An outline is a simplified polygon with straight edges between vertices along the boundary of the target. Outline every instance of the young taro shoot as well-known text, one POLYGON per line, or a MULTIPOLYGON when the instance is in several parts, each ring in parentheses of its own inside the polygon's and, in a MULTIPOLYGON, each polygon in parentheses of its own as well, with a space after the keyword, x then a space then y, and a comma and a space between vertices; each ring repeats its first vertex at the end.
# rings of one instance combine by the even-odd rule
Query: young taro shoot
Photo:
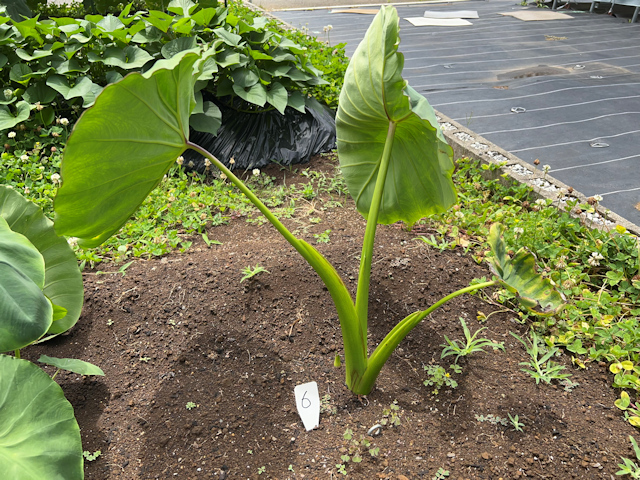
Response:
POLYGON ((339 161, 350 192, 360 213, 367 219, 355 300, 332 265, 310 244, 294 236, 248 187, 211 153, 189 141, 189 115, 194 106, 194 86, 205 61, 215 60, 216 51, 184 51, 157 63, 144 74, 132 74, 107 87, 77 123, 66 147, 61 168, 62 183, 54 203, 56 231, 61 234, 78 237, 81 245, 91 247, 101 244, 118 230, 157 185, 178 157, 188 148, 200 153, 222 172, 260 211, 321 277, 335 303, 343 335, 347 386, 356 394, 369 394, 382 367, 396 347, 417 324, 434 310, 456 296, 500 283, 518 294, 525 305, 550 314, 561 307, 562 299, 549 283, 535 273, 533 256, 521 250, 512 260, 506 253, 499 226, 492 227, 490 241, 494 251, 493 269, 498 279, 464 288, 447 296, 425 310, 414 312, 399 322, 369 356, 367 330, 370 277, 375 234, 377 223, 387 224, 402 221, 409 225, 426 216, 445 211, 457 201, 451 177, 454 168, 452 152, 440 130, 433 109, 401 76, 404 58, 398 51, 399 18, 394 7, 383 6, 353 56, 346 74, 336 119, 339 161))

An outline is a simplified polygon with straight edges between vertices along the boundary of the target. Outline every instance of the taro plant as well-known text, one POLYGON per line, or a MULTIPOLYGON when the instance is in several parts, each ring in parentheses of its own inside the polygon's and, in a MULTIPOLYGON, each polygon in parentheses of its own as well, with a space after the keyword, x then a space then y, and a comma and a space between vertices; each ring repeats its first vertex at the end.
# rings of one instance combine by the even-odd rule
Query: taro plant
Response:
POLYGON ((210 56, 197 50, 180 52, 171 58, 157 63, 144 74, 130 74, 119 82, 107 87, 77 123, 68 141, 61 166, 62 184, 54 201, 55 227, 58 233, 78 237, 81 247, 99 246, 120 228, 156 186, 185 149, 190 148, 206 157, 244 194, 316 271, 326 285, 337 310, 343 336, 347 386, 356 394, 366 394, 370 392, 383 365, 403 338, 430 313, 448 301, 462 294, 499 284, 518 294, 525 307, 550 314, 562 306, 562 296, 535 272, 533 255, 521 250, 511 259, 507 254, 499 226, 493 226, 489 240, 495 255, 491 264, 497 279, 464 288, 447 296, 425 310, 414 312, 398 323, 369 356, 367 342, 367 327, 371 264, 376 226, 401 221, 411 225, 425 216, 444 211, 455 203, 456 196, 451 178, 453 168, 452 149, 446 144, 430 104, 402 79, 403 56, 398 51, 398 15, 393 7, 383 7, 354 54, 346 74, 336 119, 339 159, 346 183, 359 211, 367 220, 355 301, 332 265, 310 244, 294 236, 254 193, 219 160, 200 146, 189 141, 189 115, 195 105, 193 87, 210 56))
MULTIPOLYGON (((80 433, 71 404, 65 398, 61 388, 55 381, 33 363, 20 359, 20 350, 48 335, 45 339, 63 332, 75 324, 80 314, 83 298, 82 278, 73 252, 65 239, 56 235, 52 224, 36 206, 8 187, 0 186, 0 426, 0 470, 6 478, 31 480, 52 479, 83 479, 83 460, 80 433), (1 353, 14 351, 14 357, 1 353)), ((79 360, 41 356, 39 362, 57 367, 56 375, 61 368, 83 375, 105 375, 98 367, 79 360)))

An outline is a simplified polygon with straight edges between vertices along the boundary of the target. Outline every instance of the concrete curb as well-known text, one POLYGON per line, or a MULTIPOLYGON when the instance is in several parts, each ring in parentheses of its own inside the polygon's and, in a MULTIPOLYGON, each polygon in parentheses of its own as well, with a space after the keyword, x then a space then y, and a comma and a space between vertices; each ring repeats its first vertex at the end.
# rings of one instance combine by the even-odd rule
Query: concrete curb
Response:
MULTIPOLYGON (((508 152, 441 113, 436 112, 441 128, 448 142, 454 151, 454 158, 466 157, 475 159, 485 164, 499 166, 496 170, 488 170, 486 174, 495 180, 505 175, 514 180, 530 186, 538 198, 550 199, 556 207, 564 210, 568 201, 577 200, 580 204, 589 203, 589 199, 585 195, 544 172, 541 166, 536 167, 508 152)), ((608 229, 621 225, 636 236, 640 236, 640 227, 624 218, 604 208, 599 204, 594 206, 596 211, 592 213, 583 213, 579 215, 572 211, 572 215, 579 218, 586 225, 593 228, 608 229)))

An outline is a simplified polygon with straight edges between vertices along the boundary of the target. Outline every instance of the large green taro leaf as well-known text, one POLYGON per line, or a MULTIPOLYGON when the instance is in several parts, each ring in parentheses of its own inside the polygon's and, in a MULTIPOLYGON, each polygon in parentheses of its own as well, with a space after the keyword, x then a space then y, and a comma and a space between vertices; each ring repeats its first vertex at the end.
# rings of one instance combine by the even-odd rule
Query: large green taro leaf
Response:
POLYGON ((43 257, 35 247, 24 235, 14 232, 9 226, 4 218, 0 216, 0 262, 6 263, 22 273, 41 289, 44 287, 45 273, 45 265, 43 257))
POLYGON ((340 163, 347 185, 360 213, 367 218, 390 125, 395 125, 391 156, 378 222, 386 224, 401 221, 412 224, 424 216, 444 211, 455 203, 456 196, 451 177, 454 167, 451 148, 447 144, 440 130, 432 108, 424 98, 407 85, 401 75, 404 63, 404 56, 397 51, 399 42, 397 12, 391 7, 383 6, 375 18, 353 56, 346 73, 336 118, 337 142, 340 163))
POLYGON ((44 372, 31 362, 0 354, 0 469, 3 478, 26 480, 76 480, 84 478, 82 450, 80 431, 74 416, 73 408, 64 396, 62 389, 44 372))
POLYGON ((1 259, 0 261, 0 352, 6 352, 22 348, 34 342, 46 333, 52 323, 53 311, 51 303, 44 295, 39 287, 28 277, 23 273, 1 259))
POLYGON ((519 249, 512 259, 507 253, 506 248, 502 235, 504 227, 500 224, 492 224, 488 240, 494 257, 488 260, 492 271, 506 288, 513 293, 517 294, 518 299, 523 306, 534 313, 540 315, 551 315, 557 313, 564 305, 564 296, 553 287, 549 279, 544 278, 536 272, 535 256, 524 248, 519 249))
POLYGON ((120 228, 161 180, 170 167, 187 146, 190 112, 195 105, 193 85, 197 78, 192 69, 199 56, 193 52, 180 52, 170 59, 157 62, 153 68, 144 74, 132 73, 122 80, 105 88, 92 108, 86 110, 75 126, 66 146, 61 167, 62 183, 54 202, 56 232, 78 238, 83 246, 93 247, 101 244, 120 228))
POLYGON ((12 189, 5 186, 0 186, 0 214, 12 230, 23 235, 31 242, 44 258, 45 266, 45 276, 43 292, 54 304, 62 307, 67 310, 67 315, 60 319, 53 322, 48 330, 48 334, 56 334, 64 332, 73 326, 80 316, 83 303, 83 290, 82 275, 78 268, 76 256, 66 240, 55 233, 53 224, 36 205, 23 197, 12 189))

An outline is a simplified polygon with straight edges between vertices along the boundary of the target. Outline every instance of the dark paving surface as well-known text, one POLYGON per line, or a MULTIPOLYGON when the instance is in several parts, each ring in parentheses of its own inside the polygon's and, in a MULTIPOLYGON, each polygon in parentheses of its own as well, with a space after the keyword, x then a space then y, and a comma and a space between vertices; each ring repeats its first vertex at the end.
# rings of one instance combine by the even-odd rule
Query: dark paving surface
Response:
MULTIPOLYGON (((589 196, 603 195, 602 205, 636 224, 640 225, 640 23, 630 24, 628 20, 605 15, 563 11, 574 18, 563 20, 525 22, 497 13, 528 9, 508 0, 472 1, 462 3, 398 6, 401 30, 400 50, 405 56, 404 77, 440 111, 528 162, 538 159, 551 167, 551 175, 589 196), (477 10, 481 18, 470 20, 474 25, 463 27, 414 27, 403 18, 423 16, 425 9, 438 11, 459 10, 477 10), (513 107, 523 107, 525 113, 511 113, 513 107), (591 146, 598 143, 609 145, 602 148, 591 146)), ((330 43, 347 42, 347 53, 352 54, 373 18, 369 15, 332 14, 327 10, 274 12, 276 16, 297 27, 306 26, 320 38, 327 38, 322 26, 331 24, 330 43)))

